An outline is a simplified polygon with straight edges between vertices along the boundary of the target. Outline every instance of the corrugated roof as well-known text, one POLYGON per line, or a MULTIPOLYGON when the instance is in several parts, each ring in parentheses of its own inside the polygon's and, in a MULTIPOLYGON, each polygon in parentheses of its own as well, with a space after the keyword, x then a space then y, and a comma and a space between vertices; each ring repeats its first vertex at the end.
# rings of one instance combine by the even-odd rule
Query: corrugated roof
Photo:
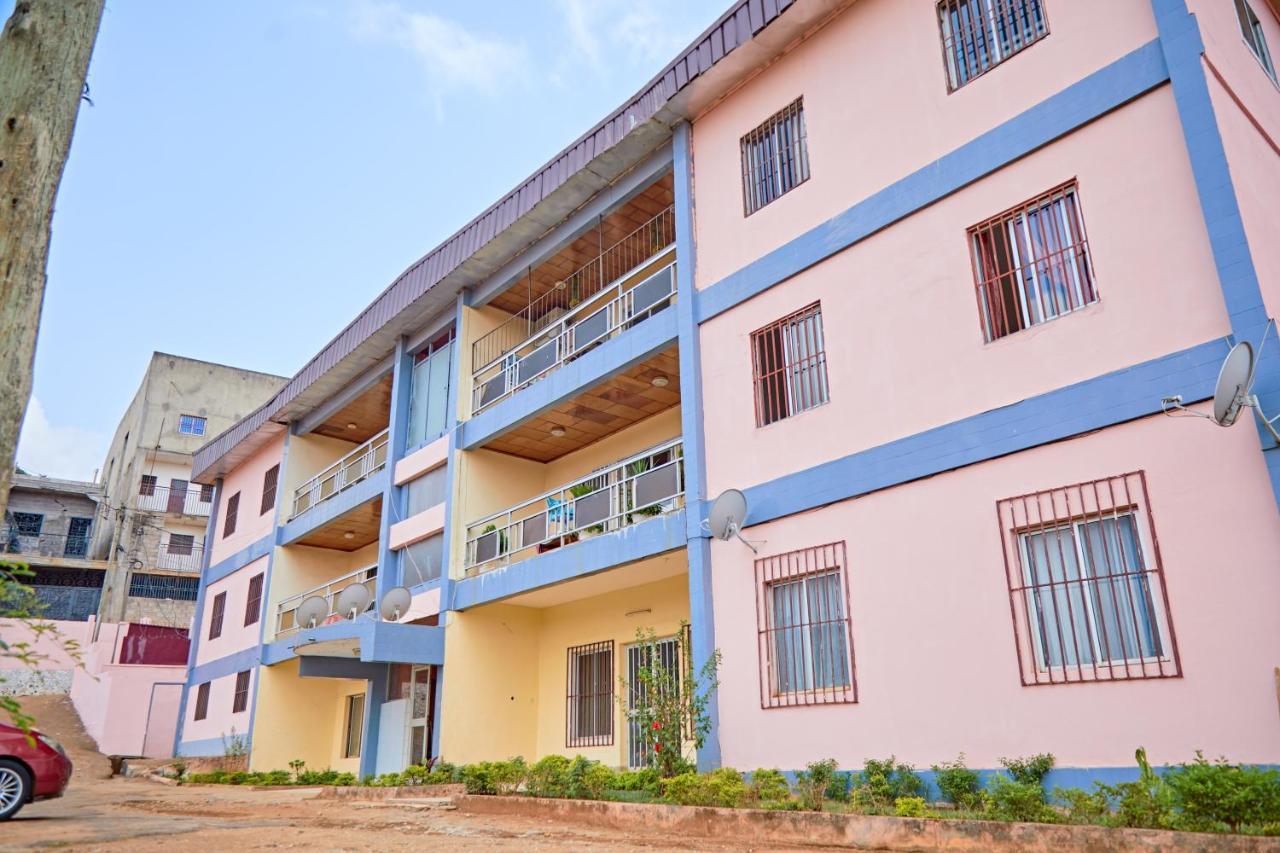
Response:
MULTIPOLYGON (((286 407, 407 308, 561 188, 655 117, 663 107, 735 50, 752 39, 787 10, 805 0, 739 0, 638 93, 489 208, 407 269, 263 406, 199 449, 193 459, 193 479, 198 480, 208 469, 286 407)), ((813 5, 842 6, 838 0, 814 0, 813 5)))

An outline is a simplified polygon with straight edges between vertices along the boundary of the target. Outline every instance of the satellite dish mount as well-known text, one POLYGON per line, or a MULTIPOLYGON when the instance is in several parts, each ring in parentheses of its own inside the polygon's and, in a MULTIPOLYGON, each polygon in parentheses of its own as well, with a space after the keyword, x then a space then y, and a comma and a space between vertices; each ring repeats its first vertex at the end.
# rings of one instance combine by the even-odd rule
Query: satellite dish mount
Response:
MULTIPOLYGON (((1217 380, 1211 413, 1196 411, 1183 406, 1181 394, 1162 398, 1162 411, 1169 416, 1192 416, 1208 419, 1223 427, 1230 427, 1236 422, 1242 409, 1251 407, 1259 420, 1276 442, 1280 445, 1280 434, 1275 423, 1280 420, 1280 415, 1268 418, 1252 390, 1257 362, 1251 344, 1246 341, 1240 341, 1233 346, 1224 360, 1217 380)), ((1270 319, 1258 350, 1259 356, 1274 322, 1270 319)))
POLYGON ((748 508, 745 495, 738 489, 729 489, 716 498, 712 505, 708 518, 701 525, 720 541, 726 541, 731 538, 736 538, 751 549, 753 553, 758 554, 758 545, 763 543, 749 541, 741 534, 741 528, 747 515, 748 508))
POLYGON ((382 598, 379 610, 383 621, 398 622, 408 611, 412 600, 412 596, 409 590, 401 585, 387 591, 382 598))

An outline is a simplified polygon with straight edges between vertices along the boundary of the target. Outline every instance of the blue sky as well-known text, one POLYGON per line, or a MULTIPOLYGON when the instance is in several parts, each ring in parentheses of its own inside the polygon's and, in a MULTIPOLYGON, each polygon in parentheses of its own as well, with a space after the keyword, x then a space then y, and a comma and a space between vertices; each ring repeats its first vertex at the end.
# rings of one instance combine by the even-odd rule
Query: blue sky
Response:
MULTIPOLYGON (((290 376, 407 266, 478 213, 631 95, 724 10, 728 0, 453 0, 226 0, 195 3, 166 0, 109 0, 89 73, 92 105, 82 107, 54 218, 48 282, 36 358, 34 391, 18 452, 18 464, 37 473, 88 479, 100 465, 115 425, 135 391, 152 351, 159 350, 290 376)), ((0 15, 7 19, 13 0, 0 0, 0 15)))

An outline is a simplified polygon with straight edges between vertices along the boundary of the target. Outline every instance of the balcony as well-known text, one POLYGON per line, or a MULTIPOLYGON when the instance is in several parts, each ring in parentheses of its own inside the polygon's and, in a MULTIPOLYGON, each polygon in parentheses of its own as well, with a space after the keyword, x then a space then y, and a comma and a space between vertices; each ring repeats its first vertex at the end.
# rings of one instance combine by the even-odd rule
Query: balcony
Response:
POLYGON ((162 512, 195 516, 206 516, 210 514, 213 502, 213 486, 191 485, 183 485, 160 486, 144 477, 135 500, 136 508, 143 511, 162 512))
POLYGON ((388 452, 388 433, 385 429, 295 489, 290 521, 308 510, 332 498, 386 467, 388 452))
POLYGON ((203 545, 192 541, 170 537, 157 545, 152 566, 156 569, 194 574, 200 572, 203 553, 203 545))
POLYGON ((468 576, 520 561, 580 541, 635 525, 647 519, 684 507, 684 482, 682 440, 677 438, 593 472, 587 476, 467 525, 464 569, 468 576))
POLYGON ((15 527, 9 527, 5 535, 4 553, 11 554, 46 557, 62 557, 76 559, 88 559, 90 534, 58 534, 52 533, 24 534, 15 527))
MULTIPOLYGON (((569 274, 554 281, 536 298, 472 344, 473 384, 471 413, 476 415, 611 338, 618 335, 673 303, 675 294, 674 213, 670 205, 569 274)), ((530 272, 530 292, 534 276, 530 272)))
POLYGON ((298 608, 308 597, 321 596, 329 603, 329 615, 321 624, 328 624, 342 620, 346 616, 335 612, 335 603, 338 595, 345 589, 354 584, 364 584, 370 592, 370 603, 366 612, 376 608, 376 587, 377 565, 373 564, 350 572, 327 582, 285 599, 277 606, 275 636, 279 638, 295 633, 305 627, 298 624, 295 617, 298 608))

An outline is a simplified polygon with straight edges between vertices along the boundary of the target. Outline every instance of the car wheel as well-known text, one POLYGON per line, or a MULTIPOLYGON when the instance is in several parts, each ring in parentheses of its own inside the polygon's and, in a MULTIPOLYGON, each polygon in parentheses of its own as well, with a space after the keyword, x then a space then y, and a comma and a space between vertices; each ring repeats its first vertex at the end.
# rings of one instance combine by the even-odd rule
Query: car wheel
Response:
POLYGON ((9 759, 0 759, 0 821, 7 820, 17 813, 29 799, 31 787, 31 781, 28 773, 23 766, 9 759))

